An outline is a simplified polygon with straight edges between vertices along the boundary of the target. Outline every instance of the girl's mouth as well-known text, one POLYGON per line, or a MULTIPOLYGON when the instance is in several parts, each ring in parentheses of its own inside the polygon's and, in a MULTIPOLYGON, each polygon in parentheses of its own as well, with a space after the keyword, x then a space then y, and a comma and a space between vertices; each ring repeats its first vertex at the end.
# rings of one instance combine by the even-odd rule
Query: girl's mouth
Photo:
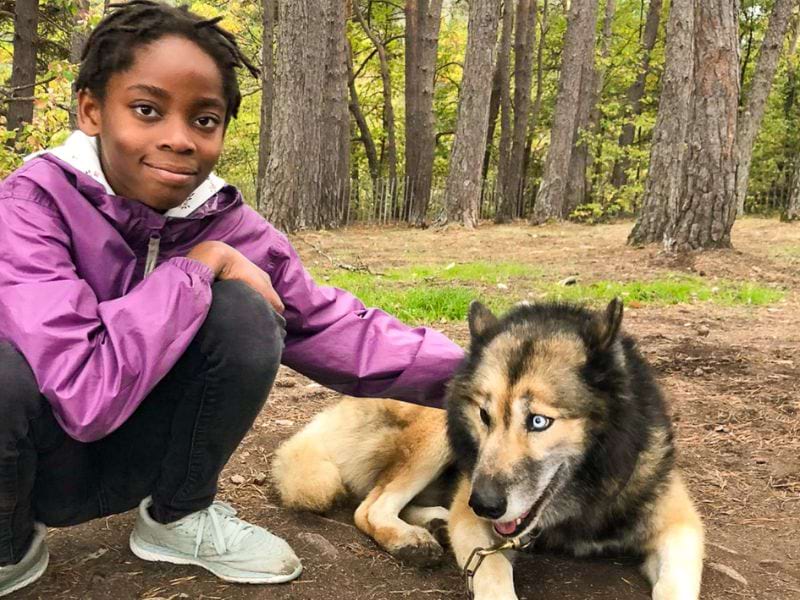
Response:
POLYGON ((185 186, 193 182, 196 176, 196 171, 187 168, 159 165, 153 165, 145 162, 144 164, 156 178, 167 185, 176 186, 185 186))

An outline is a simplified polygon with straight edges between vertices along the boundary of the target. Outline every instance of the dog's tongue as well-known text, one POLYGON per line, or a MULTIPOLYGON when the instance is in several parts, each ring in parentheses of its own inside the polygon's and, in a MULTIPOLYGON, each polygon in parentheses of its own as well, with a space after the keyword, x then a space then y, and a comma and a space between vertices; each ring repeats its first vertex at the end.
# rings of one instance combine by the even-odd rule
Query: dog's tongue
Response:
POLYGON ((503 535, 509 535, 513 534, 517 526, 515 521, 502 522, 496 521, 493 524, 496 531, 503 535))

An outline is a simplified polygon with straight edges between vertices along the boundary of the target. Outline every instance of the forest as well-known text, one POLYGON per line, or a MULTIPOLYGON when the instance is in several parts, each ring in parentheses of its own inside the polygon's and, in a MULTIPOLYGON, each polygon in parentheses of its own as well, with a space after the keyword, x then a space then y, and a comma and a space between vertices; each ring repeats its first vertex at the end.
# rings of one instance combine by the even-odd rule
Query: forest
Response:
MULTIPOLYGON (((736 216, 755 212, 791 221, 800 218, 799 99, 798 17, 796 0, 426 0, 189 1, 189 8, 205 16, 220 16, 261 71, 260 78, 240 75, 245 104, 228 131, 218 174, 240 187, 248 201, 284 231, 334 228, 354 222, 405 223, 414 227, 458 225, 473 229, 483 220, 540 223, 567 220, 592 223, 635 216, 629 244, 656 243, 673 252, 731 246, 730 232, 736 216)), ((16 168, 27 154, 62 142, 73 125, 74 80, 83 42, 109 6, 99 0, 0 0, 0 178, 16 168)))

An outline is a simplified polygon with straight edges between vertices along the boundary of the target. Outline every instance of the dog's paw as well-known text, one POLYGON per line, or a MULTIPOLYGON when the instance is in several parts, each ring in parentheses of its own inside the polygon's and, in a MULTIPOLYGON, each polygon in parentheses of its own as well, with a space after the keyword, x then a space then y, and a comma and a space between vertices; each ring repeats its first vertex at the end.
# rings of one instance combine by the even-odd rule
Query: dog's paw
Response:
POLYGON ((450 544, 448 529, 448 521, 441 519, 433 519, 426 524, 426 528, 432 535, 437 542, 444 548, 448 548, 450 544))
POLYGON ((441 562, 444 555, 444 551, 442 547, 426 529, 415 528, 402 536, 402 539, 396 541, 391 548, 386 548, 390 553, 404 563, 416 566, 423 566, 427 567, 437 565, 441 562))
POLYGON ((440 564, 444 555, 444 549, 436 542, 429 543, 415 546, 407 546, 399 548, 392 553, 398 559, 405 564, 421 567, 431 567, 440 564))

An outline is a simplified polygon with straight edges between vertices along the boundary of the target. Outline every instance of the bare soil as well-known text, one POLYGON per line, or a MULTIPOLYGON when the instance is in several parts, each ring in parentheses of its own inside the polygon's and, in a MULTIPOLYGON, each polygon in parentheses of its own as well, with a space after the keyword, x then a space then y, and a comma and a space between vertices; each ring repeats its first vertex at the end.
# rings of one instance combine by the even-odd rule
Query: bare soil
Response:
MULTIPOLYGON (((392 266, 477 261, 525 262, 543 271, 548 282, 576 274, 581 281, 650 279, 671 272, 688 272, 713 280, 719 278, 751 281, 787 290, 786 300, 767 307, 726 307, 703 303, 668 306, 627 306, 625 328, 637 337, 671 399, 679 449, 679 463, 706 522, 708 545, 702 599, 800 599, 800 226, 748 218, 735 225, 733 250, 710 252, 678 260, 662 255, 657 248, 631 249, 624 244, 631 222, 591 227, 572 225, 531 228, 522 224, 498 227, 487 225, 474 232, 360 228, 299 235, 293 240, 307 263, 361 265, 376 271, 392 266)), ((305 564, 304 574, 294 583, 277 586, 244 586, 224 584, 200 569, 142 562, 126 546, 134 515, 129 513, 48 534, 52 565, 42 579, 16 597, 53 600, 332 598, 343 599, 464 598, 462 579, 452 562, 431 571, 404 566, 380 550, 352 525, 352 507, 342 507, 328 516, 295 513, 281 508, 269 481, 262 481, 271 455, 278 444, 339 396, 283 368, 265 411, 224 472, 219 496, 235 505, 246 518, 288 538, 305 564)), ((520 558, 515 569, 518 593, 522 599, 646 599, 650 591, 634 562, 627 559, 582 560, 531 553, 520 558)), ((509 281, 506 293, 520 300, 537 296, 529 281, 509 281)), ((460 343, 467 341, 466 325, 441 324, 446 333, 460 343)))

